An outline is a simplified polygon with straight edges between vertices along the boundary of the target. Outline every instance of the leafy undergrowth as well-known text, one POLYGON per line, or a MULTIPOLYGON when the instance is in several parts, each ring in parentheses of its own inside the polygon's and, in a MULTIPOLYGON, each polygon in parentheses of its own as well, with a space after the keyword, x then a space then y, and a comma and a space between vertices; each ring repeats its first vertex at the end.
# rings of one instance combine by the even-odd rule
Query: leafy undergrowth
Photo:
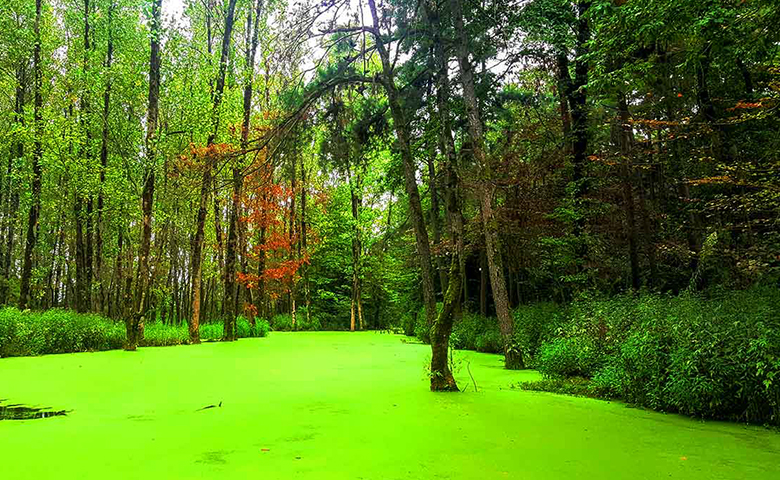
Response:
MULTIPOLYGON (((49 310, 44 312, 20 311, 14 307, 0 309, 0 357, 23 356, 118 349, 124 346, 126 338, 126 331, 124 323, 93 314, 81 314, 66 310, 49 310)), ((187 324, 174 325, 152 322, 145 325, 142 346, 167 346, 188 344, 189 340, 187 324)), ((245 317, 239 317, 236 324, 238 338, 266 336, 270 329, 266 320, 258 320, 253 327, 245 317)), ((221 322, 204 323, 200 328, 201 339, 205 341, 219 340, 222 336, 223 326, 221 322)))
POLYGON ((773 287, 737 292, 725 292, 708 295, 684 295, 676 297, 658 295, 624 296, 575 302, 565 322, 559 326, 556 336, 542 343, 534 360, 535 367, 547 378, 549 383, 537 385, 537 389, 556 388, 559 382, 578 377, 588 378, 587 395, 605 398, 619 398, 629 403, 661 411, 677 412, 696 417, 732 420, 752 423, 780 425, 780 292, 773 287))

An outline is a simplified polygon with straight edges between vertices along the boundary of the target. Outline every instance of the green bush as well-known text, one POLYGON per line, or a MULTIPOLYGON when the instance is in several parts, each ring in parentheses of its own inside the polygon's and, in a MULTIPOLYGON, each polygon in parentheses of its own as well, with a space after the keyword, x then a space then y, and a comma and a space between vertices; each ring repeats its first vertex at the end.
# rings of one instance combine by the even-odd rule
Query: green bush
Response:
POLYGON ((250 321, 243 316, 239 315, 236 322, 236 334, 238 338, 242 338, 263 337, 267 336, 270 330, 270 326, 268 321, 264 319, 256 319, 253 326, 250 321))
POLYGON ((495 318, 486 318, 474 313, 464 312, 460 319, 454 322, 451 340, 454 348, 460 349, 477 350, 478 337, 483 336, 484 338, 481 343, 486 344, 491 332, 498 332, 498 326, 495 318))
POLYGON ((292 319, 290 314, 277 314, 272 317, 270 323, 272 330, 277 331, 292 331, 292 319))
POLYGON ((96 315, 75 313, 63 310, 50 310, 42 313, 26 311, 22 312, 15 308, 9 307, 0 310, 0 357, 38 355, 49 353, 60 353, 121 348, 125 339, 124 324, 104 319, 96 315))
POLYGON ((514 341, 523 353, 525 365, 533 365, 539 349, 543 342, 550 340, 555 337, 558 328, 566 322, 566 309, 558 304, 548 302, 528 305, 521 305, 513 311, 514 331, 514 341))
POLYGON ((528 391, 540 391, 556 393, 577 396, 595 397, 592 387, 592 382, 587 379, 580 377, 570 377, 568 378, 551 378, 528 382, 523 382, 518 385, 513 385, 513 388, 518 388, 528 391))
POLYGON ((503 342, 501 332, 497 329, 490 329, 477 335, 475 341, 474 350, 485 353, 503 353, 503 342))
MULTIPOLYGON (((426 344, 430 344, 430 328, 427 322, 425 308, 423 305, 419 310, 415 318, 414 329, 414 336, 418 338, 422 342, 426 344)), ((440 310, 441 312, 442 305, 441 303, 437 303, 437 315, 440 310)))
POLYGON ((589 377, 595 372, 599 359, 594 345, 586 339, 575 337, 573 338, 559 338, 544 344, 540 347, 536 362, 537 369, 547 378, 575 377, 589 377))
POLYGON ((401 320, 401 324, 403 331, 404 335, 409 336, 414 336, 415 324, 416 317, 408 313, 405 313, 401 320))
POLYGON ((207 322, 209 323, 204 323, 199 326, 199 336, 201 341, 218 341, 222 339, 224 332, 224 327, 222 322, 207 322))

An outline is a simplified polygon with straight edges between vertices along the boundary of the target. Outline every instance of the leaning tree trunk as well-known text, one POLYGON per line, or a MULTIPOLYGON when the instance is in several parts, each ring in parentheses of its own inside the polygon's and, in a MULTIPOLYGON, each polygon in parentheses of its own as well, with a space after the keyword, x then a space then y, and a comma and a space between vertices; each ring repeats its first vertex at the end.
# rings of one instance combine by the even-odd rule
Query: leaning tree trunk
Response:
POLYGON ((405 186, 408 197, 421 271, 422 289, 427 325, 433 325, 436 315, 436 301, 435 297, 430 244, 421 203, 416 177, 416 169, 411 149, 409 129, 404 111, 399 98, 399 92, 395 83, 394 72, 389 53, 385 45, 385 39, 380 32, 380 22, 377 12, 375 0, 368 0, 373 22, 373 34, 382 65, 381 83, 386 93, 397 136, 397 145, 403 161, 405 186))
POLYGON ((481 171, 482 180, 478 188, 483 228, 486 246, 486 253, 494 302, 504 345, 505 365, 507 369, 518 369, 523 367, 522 355, 515 346, 513 326, 503 268, 503 261, 498 232, 498 227, 493 208, 493 198, 495 191, 493 180, 493 169, 484 149, 484 134, 474 85, 473 68, 469 60, 468 39, 463 20, 463 10, 461 0, 450 0, 456 29, 458 33, 456 52, 460 69, 460 76, 466 108, 473 152, 481 171))
POLYGON ((43 128, 42 115, 42 79, 41 56, 41 31, 40 27, 42 11, 42 0, 36 0, 36 13, 34 25, 35 42, 33 50, 34 90, 34 143, 32 163, 33 176, 31 186, 31 195, 32 199, 29 211, 27 229, 27 233, 20 286, 19 308, 24 311, 28 306, 30 295, 30 284, 32 269, 32 257, 37 241, 39 229, 39 220, 41 204, 41 197, 42 169, 41 165, 43 128))

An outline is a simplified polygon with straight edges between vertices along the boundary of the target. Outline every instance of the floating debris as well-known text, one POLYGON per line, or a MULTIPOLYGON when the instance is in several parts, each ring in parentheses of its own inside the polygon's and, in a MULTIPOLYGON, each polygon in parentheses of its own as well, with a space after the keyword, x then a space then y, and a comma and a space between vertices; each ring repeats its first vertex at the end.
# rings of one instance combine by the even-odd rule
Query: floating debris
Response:
POLYGON ((0 420, 25 420, 40 419, 58 416, 66 416, 70 411, 62 410, 53 410, 48 407, 32 407, 19 404, 12 404, 6 405, 0 404, 0 420))

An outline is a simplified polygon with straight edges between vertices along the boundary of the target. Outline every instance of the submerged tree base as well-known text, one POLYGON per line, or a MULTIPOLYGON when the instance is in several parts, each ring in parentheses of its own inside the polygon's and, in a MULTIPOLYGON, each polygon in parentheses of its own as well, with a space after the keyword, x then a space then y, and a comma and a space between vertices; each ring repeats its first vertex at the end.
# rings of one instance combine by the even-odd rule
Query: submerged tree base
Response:
POLYGON ((505 354, 505 368, 509 370, 521 370, 526 368, 524 363, 523 358, 521 353, 513 350, 508 350, 505 354))
POLYGON ((438 392, 458 392, 460 391, 454 378, 451 373, 452 372, 447 371, 448 375, 444 376, 440 375, 433 375, 431 378, 431 383, 430 387, 431 391, 438 392))

